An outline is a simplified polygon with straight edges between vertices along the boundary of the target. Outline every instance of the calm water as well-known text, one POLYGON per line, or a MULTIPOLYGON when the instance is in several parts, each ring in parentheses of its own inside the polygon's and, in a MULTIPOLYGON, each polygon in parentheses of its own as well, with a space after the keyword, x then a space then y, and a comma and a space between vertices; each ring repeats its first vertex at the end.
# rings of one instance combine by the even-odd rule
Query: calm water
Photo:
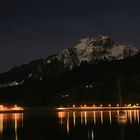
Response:
POLYGON ((117 120, 115 115, 119 114, 119 111, 81 111, 83 112, 79 111, 72 112, 74 111, 66 112, 58 112, 51 110, 52 111, 45 109, 41 108, 39 109, 34 109, 26 111, 23 113, 0 114, 0 140, 48 140, 46 139, 53 140, 59 139, 61 140, 65 139, 66 140, 108 140, 140 140, 140 111, 138 110, 126 110, 125 112, 127 116, 127 119, 123 120, 117 120))

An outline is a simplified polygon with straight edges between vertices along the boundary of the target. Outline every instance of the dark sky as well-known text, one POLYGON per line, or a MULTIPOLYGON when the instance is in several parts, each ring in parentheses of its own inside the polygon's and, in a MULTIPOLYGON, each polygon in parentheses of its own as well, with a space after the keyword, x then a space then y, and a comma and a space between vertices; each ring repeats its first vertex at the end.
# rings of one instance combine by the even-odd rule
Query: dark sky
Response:
POLYGON ((0 73, 22 63, 26 63, 34 59, 45 57, 54 53, 64 48, 73 47, 78 40, 85 37, 92 36, 100 34, 108 35, 112 36, 113 40, 120 43, 131 43, 138 47, 140 46, 140 0, 75 0, 12 0, 4 0, 0 2, 0 73))

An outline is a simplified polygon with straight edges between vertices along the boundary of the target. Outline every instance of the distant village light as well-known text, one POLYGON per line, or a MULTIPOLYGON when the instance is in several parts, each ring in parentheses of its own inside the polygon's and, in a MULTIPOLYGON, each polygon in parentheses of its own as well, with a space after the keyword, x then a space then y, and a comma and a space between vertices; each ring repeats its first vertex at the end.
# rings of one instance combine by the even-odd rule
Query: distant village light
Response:
POLYGON ((0 106, 0 111, 4 111, 2 112, 7 111, 7 112, 14 111, 20 111, 25 110, 21 107, 16 105, 9 107, 1 105, 0 106))

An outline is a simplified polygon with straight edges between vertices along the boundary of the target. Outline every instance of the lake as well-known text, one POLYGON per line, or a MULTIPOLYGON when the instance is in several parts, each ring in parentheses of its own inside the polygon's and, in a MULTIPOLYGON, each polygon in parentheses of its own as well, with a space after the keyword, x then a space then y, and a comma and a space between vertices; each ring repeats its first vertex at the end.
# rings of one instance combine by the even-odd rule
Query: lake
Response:
POLYGON ((46 139, 53 140, 59 139, 62 140, 117 140, 139 140, 140 138, 140 111, 138 110, 124 110, 125 114, 127 115, 127 119, 117 119, 116 117, 120 112, 119 110, 115 110, 111 111, 112 110, 100 111, 61 111, 49 110, 45 108, 40 108, 36 109, 36 108, 28 109, 23 113, 8 113, 0 114, 0 140, 48 140, 46 139))

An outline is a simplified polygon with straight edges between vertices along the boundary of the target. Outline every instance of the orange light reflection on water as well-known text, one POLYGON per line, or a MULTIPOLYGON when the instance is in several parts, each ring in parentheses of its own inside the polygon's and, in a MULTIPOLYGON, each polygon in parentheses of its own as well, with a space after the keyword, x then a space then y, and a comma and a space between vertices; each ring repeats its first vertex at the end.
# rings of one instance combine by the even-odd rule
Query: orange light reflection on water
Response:
POLYGON ((68 111, 67 118, 67 134, 69 134, 69 124, 70 126, 69 121, 69 113, 68 111))
POLYGON ((3 114, 0 114, 0 136, 4 135, 3 134, 3 114))
POLYGON ((96 123, 96 111, 93 111, 94 123, 95 125, 96 123))
POLYGON ((61 111, 59 112, 58 113, 58 118, 60 118, 60 123, 63 124, 63 119, 66 118, 67 114, 66 116, 66 112, 61 111))
POLYGON ((111 111, 109 111, 109 115, 110 125, 112 122, 112 118, 111 111))
POLYGON ((74 111, 76 110, 72 111, 72 110, 70 111, 66 111, 60 112, 58 110, 58 117, 61 123, 61 124, 65 126, 65 125, 67 126, 63 128, 66 128, 67 133, 69 134, 70 130, 70 124, 73 124, 75 128, 77 125, 77 123, 82 125, 86 125, 90 124, 87 122, 93 122, 93 125, 99 124, 99 123, 103 125, 106 123, 113 124, 115 121, 120 124, 124 124, 128 123, 133 124, 131 123, 135 122, 139 123, 140 118, 139 112, 140 114, 140 110, 124 110, 125 116, 126 114, 126 119, 123 119, 117 120, 116 116, 120 114, 120 110, 114 110, 98 111, 74 111))
POLYGON ((12 126, 13 130, 14 128, 15 134, 15 140, 18 140, 18 131, 17 131, 20 126, 21 124, 22 126, 23 118, 23 113, 3 113, 5 114, 1 113, 0 116, 0 136, 2 139, 4 131, 6 131, 7 127, 9 127, 9 125, 12 126))

